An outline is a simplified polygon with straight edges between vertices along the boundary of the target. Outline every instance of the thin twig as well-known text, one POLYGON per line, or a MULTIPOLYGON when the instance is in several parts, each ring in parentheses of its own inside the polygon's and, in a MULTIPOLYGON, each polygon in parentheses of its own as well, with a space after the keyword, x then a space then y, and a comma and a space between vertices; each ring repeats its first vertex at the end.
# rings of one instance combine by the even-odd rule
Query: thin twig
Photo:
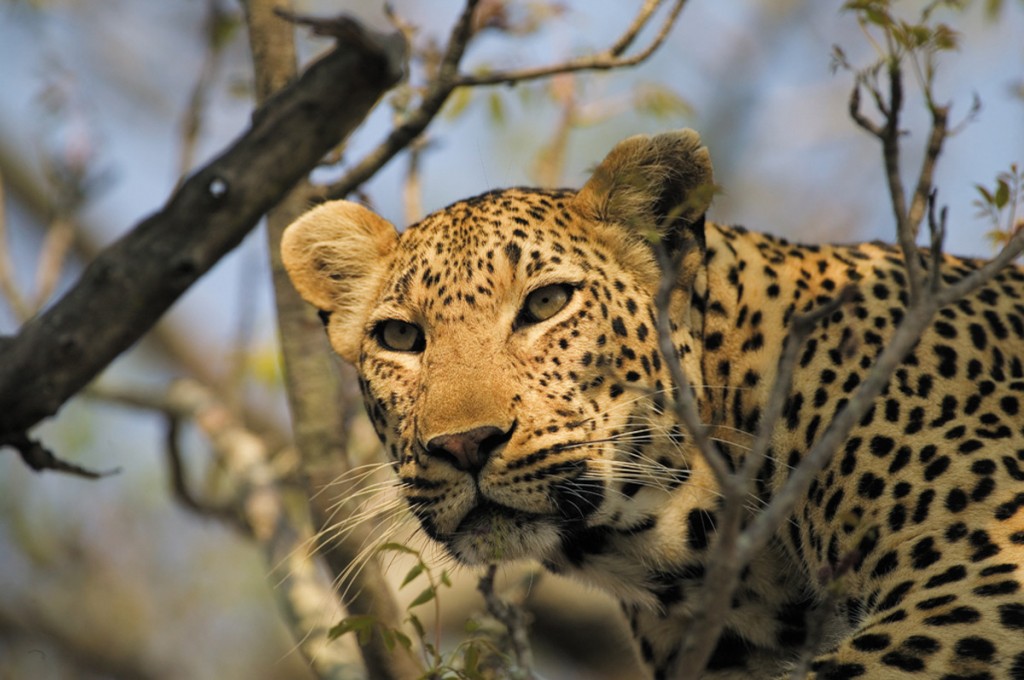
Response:
POLYGON ((691 436, 693 445, 709 465, 724 495, 734 486, 731 474, 724 455, 713 441, 708 437, 706 428, 701 420, 694 390, 682 367, 682 358, 672 338, 671 299, 675 287, 677 264, 663 248, 658 248, 657 253, 662 272, 662 276, 655 299, 657 330, 659 350, 665 359, 672 381, 673 402, 677 420, 681 422, 691 436))
POLYGON ((937 189, 933 189, 928 198, 928 222, 931 239, 930 248, 931 260, 928 285, 929 293, 933 295, 939 291, 942 285, 941 268, 943 253, 943 246, 946 234, 946 223, 948 211, 946 207, 942 208, 938 217, 935 213, 935 207, 937 200, 937 189))
POLYGON ((424 138, 420 135, 409 144, 408 164, 402 187, 402 201, 405 223, 410 225, 419 221, 423 216, 422 186, 421 171, 421 162, 424 150, 428 145, 424 138))
POLYGON ((68 254, 71 249, 75 236, 76 224, 67 216, 58 216, 52 221, 47 230, 40 253, 37 266, 34 298, 32 302, 32 313, 38 311, 54 293, 60 280, 68 254))
POLYGON ((224 42, 220 35, 225 14, 218 0, 208 0, 207 12, 204 22, 204 35, 206 42, 206 48, 198 76, 191 90, 181 124, 181 139, 178 165, 179 187, 193 167, 197 144, 202 127, 205 104, 211 87, 220 65, 224 42))
POLYGON ((500 72, 462 75, 455 86, 477 86, 501 84, 511 84, 548 77, 553 75, 588 70, 608 70, 634 66, 646 60, 658 49, 667 37, 676 19, 688 0, 677 0, 663 22, 658 32, 647 46, 632 56, 626 57, 620 56, 633 42, 642 28, 646 25, 657 6, 661 4, 661 0, 654 2, 648 1, 641 9, 639 14, 613 46, 598 53, 573 59, 559 64, 500 72))
POLYGON ((212 506, 197 499, 190 489, 180 447, 180 433, 183 417, 169 408, 163 412, 167 415, 165 442, 172 495, 180 505, 200 516, 220 519, 247 534, 251 533, 242 518, 227 506, 212 506))

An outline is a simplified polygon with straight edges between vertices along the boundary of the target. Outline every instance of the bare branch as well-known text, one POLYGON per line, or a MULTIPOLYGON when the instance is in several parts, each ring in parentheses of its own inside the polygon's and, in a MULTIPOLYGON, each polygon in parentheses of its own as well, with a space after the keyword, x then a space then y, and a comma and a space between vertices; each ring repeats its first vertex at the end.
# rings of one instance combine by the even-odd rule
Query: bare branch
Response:
POLYGON ((865 130, 874 136, 881 138, 883 134, 882 128, 865 116, 860 110, 861 97, 860 94, 861 85, 858 81, 854 86, 851 92, 848 108, 849 114, 858 126, 865 130))
POLYGON ((421 133, 439 112, 448 97, 454 89, 458 67, 472 34, 474 11, 480 0, 468 0, 451 33, 435 79, 429 87, 418 108, 406 117, 402 123, 392 130, 385 140, 346 173, 342 179, 328 188, 326 193, 328 198, 344 198, 360 185, 375 174, 378 170, 421 133))
POLYGON ((535 677, 533 671, 533 656, 528 634, 528 628, 525 614, 521 604, 505 601, 495 590, 496 564, 491 564, 480 578, 476 589, 483 595, 488 613, 506 627, 516 665, 511 669, 512 677, 518 680, 531 680, 535 677))
POLYGON ((272 464, 272 452, 263 438, 247 429, 234 413, 213 391, 194 381, 180 379, 165 393, 134 389, 93 386, 88 391, 89 396, 130 407, 165 413, 170 423, 167 438, 173 493, 189 509, 224 520, 253 538, 265 552, 269 564, 276 568, 280 577, 274 589, 289 625, 297 634, 298 647, 320 676, 326 678, 349 678, 358 676, 361 664, 353 661, 353 655, 335 644, 326 646, 323 606, 334 601, 333 585, 313 563, 312 550, 314 543, 308 532, 295 529, 301 523, 291 515, 294 502, 285 498, 279 473, 272 464), (192 421, 210 442, 214 456, 232 483, 233 493, 228 505, 211 508, 190 493, 185 482, 176 440, 178 423, 192 421))
POLYGON ((43 307, 46 302, 53 294, 59 282, 67 257, 72 245, 76 226, 70 218, 63 216, 59 216, 51 222, 45 236, 37 267, 34 299, 32 303, 33 314, 43 307))
POLYGON ((424 149, 429 145, 422 136, 413 140, 409 145, 408 164, 402 187, 402 201, 405 224, 413 224, 419 221, 423 216, 422 186, 421 171, 421 161, 424 149))
POLYGON ((923 158, 918 180, 906 218, 909 227, 916 236, 920 224, 925 215, 929 197, 932 192, 932 185, 935 167, 942 150, 945 139, 949 136, 948 123, 949 108, 944 106, 932 106, 930 110, 932 114, 932 123, 928 142, 923 158))
POLYGON ((709 559, 710 565, 704 585, 702 601, 690 625, 690 635, 684 646, 680 668, 684 669, 684 677, 700 677, 710 658, 724 627, 726 613, 730 610, 729 604, 747 562, 740 559, 739 544, 743 520, 746 514, 746 501, 754 491, 756 476, 768 452, 776 425, 780 420, 789 396, 799 355, 805 341, 821 321, 852 300, 855 294, 854 287, 846 287, 834 299, 805 314, 794 315, 778 363, 778 369, 754 444, 738 473, 729 475, 730 484, 723 489, 722 514, 716 525, 716 543, 709 559))
POLYGON ((664 0, 646 0, 636 18, 611 47, 595 54, 544 67, 475 75, 458 73, 458 67, 472 33, 472 14, 479 0, 469 0, 449 38, 447 48, 436 77, 431 83, 419 106, 404 117, 402 123, 395 127, 384 141, 346 172, 343 178, 326 189, 325 197, 329 199, 344 198, 369 178, 422 132, 439 112, 455 88, 517 83, 569 72, 589 70, 608 70, 636 65, 649 58, 663 43, 687 0, 677 0, 662 24, 658 33, 647 47, 630 57, 621 57, 622 53, 631 46, 641 30, 648 24, 654 12, 664 0))
POLYGON ((928 202, 928 216, 929 232, 931 237, 930 252, 931 257, 928 287, 930 294, 934 294, 939 291, 942 284, 941 271, 943 248, 946 233, 947 207, 942 207, 938 219, 935 214, 935 206, 937 199, 937 189, 933 189, 929 195, 928 202))
POLYGON ((969 275, 944 288, 935 295, 938 305, 943 306, 959 299, 971 293, 991 281, 1001 270, 1009 265, 1024 252, 1024 230, 1017 230, 997 256, 969 275))
POLYGON ((662 3, 662 0, 646 0, 637 15, 622 35, 606 52, 613 57, 618 57, 624 53, 632 45, 642 29, 645 27, 653 14, 662 3))
POLYGON ((174 497, 182 506, 203 517, 212 517, 224 520, 236 528, 250 533, 242 518, 228 507, 211 506, 200 501, 190 490, 180 448, 179 437, 183 417, 171 410, 167 410, 166 449, 172 493, 174 497))

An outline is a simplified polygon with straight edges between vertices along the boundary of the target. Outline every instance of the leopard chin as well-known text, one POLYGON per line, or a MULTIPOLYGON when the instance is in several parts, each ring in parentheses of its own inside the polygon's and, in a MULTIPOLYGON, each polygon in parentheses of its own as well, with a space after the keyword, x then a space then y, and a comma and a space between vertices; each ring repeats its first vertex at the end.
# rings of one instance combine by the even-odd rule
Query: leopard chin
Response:
POLYGON ((439 537, 451 554, 464 564, 477 565, 528 559, 542 559, 557 549, 561 543, 561 534, 554 518, 523 512, 485 500, 470 510, 453 533, 446 537, 439 537))

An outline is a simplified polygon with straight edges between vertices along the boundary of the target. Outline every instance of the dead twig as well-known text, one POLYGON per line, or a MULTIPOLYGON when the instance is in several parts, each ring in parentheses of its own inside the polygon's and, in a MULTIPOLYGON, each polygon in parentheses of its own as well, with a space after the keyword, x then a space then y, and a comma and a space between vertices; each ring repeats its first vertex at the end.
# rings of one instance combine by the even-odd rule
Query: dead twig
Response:
POLYGON ((739 583, 741 574, 753 555, 745 556, 743 522, 747 515, 746 502, 754 493, 756 477, 769 450, 776 423, 780 421, 789 395, 799 355, 804 343, 820 322, 854 299, 856 291, 852 286, 843 289, 834 299, 806 313, 793 316, 778 364, 777 372, 754 443, 738 472, 727 476, 727 485, 722 490, 722 515, 716 526, 716 543, 709 558, 710 563, 702 602, 690 627, 690 635, 684 646, 680 667, 703 669, 707 664, 723 629, 731 598, 739 583))
POLYGON ((25 321, 33 316, 45 303, 53 293, 57 286, 69 251, 75 239, 75 225, 69 218, 59 216, 51 221, 44 237, 36 269, 35 293, 30 298, 21 291, 16 282, 16 273, 10 255, 4 206, 4 179, 0 175, 0 247, 0 296, 6 299, 15 317, 20 321, 25 321))
POLYGON ((719 448, 707 435, 707 430, 700 416, 695 392, 682 366, 682 357, 672 338, 671 304, 679 265, 663 248, 658 248, 657 252, 662 274, 655 300, 657 331, 659 350, 665 359, 672 381, 672 399, 676 417, 688 431, 693 445, 710 467, 724 495, 728 496, 734 487, 728 462, 719 448))
POLYGON ((50 470, 90 479, 97 479, 120 473, 120 468, 116 468, 106 471, 96 471, 62 460, 37 441, 23 435, 15 434, 0 438, 0 448, 7 447, 15 449, 28 467, 37 472, 41 471, 50 470))
POLYGON ((344 198, 374 174, 422 132, 438 113, 456 86, 458 67, 472 36, 473 14, 480 0, 467 0, 465 6, 450 33, 445 51, 438 67, 436 76, 428 87, 418 107, 406 117, 404 121, 392 130, 385 140, 346 173, 343 178, 329 187, 326 192, 328 198, 344 198))

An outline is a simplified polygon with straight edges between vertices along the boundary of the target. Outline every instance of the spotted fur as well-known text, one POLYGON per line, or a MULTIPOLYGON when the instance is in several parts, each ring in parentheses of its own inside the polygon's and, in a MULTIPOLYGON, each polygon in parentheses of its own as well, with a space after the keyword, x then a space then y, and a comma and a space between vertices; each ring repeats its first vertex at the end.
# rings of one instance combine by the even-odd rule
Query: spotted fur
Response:
MULTIPOLYGON (((671 678, 701 584, 720 509, 713 477, 670 412, 670 373, 657 345, 654 299, 661 277, 654 249, 659 242, 680 264, 670 306, 674 343, 697 394, 701 416, 734 465, 741 460, 762 415, 790 321, 854 285, 854 300, 822 321, 801 348, 794 383, 749 507, 768 501, 861 382, 907 310, 907 287, 901 252, 887 245, 809 246, 704 221, 711 162, 693 131, 627 139, 615 148, 580 192, 508 189, 460 201, 397 234, 391 225, 359 205, 339 201, 319 207, 288 229, 283 247, 286 264, 300 292, 324 313, 334 348, 358 367, 367 409, 423 530, 466 564, 534 558, 551 570, 598 584, 620 600, 651 678, 671 678)), ((1009 267, 973 295, 944 308, 762 554, 746 569, 706 678, 782 678, 810 641, 817 641, 810 678, 1024 679, 1024 271, 1009 267), (823 608, 827 587, 840 594, 837 608, 823 608), (830 584, 821 576, 843 570, 842 580, 830 584)), ((946 256, 942 262, 942 280, 951 284, 980 267, 977 261, 946 256)))

